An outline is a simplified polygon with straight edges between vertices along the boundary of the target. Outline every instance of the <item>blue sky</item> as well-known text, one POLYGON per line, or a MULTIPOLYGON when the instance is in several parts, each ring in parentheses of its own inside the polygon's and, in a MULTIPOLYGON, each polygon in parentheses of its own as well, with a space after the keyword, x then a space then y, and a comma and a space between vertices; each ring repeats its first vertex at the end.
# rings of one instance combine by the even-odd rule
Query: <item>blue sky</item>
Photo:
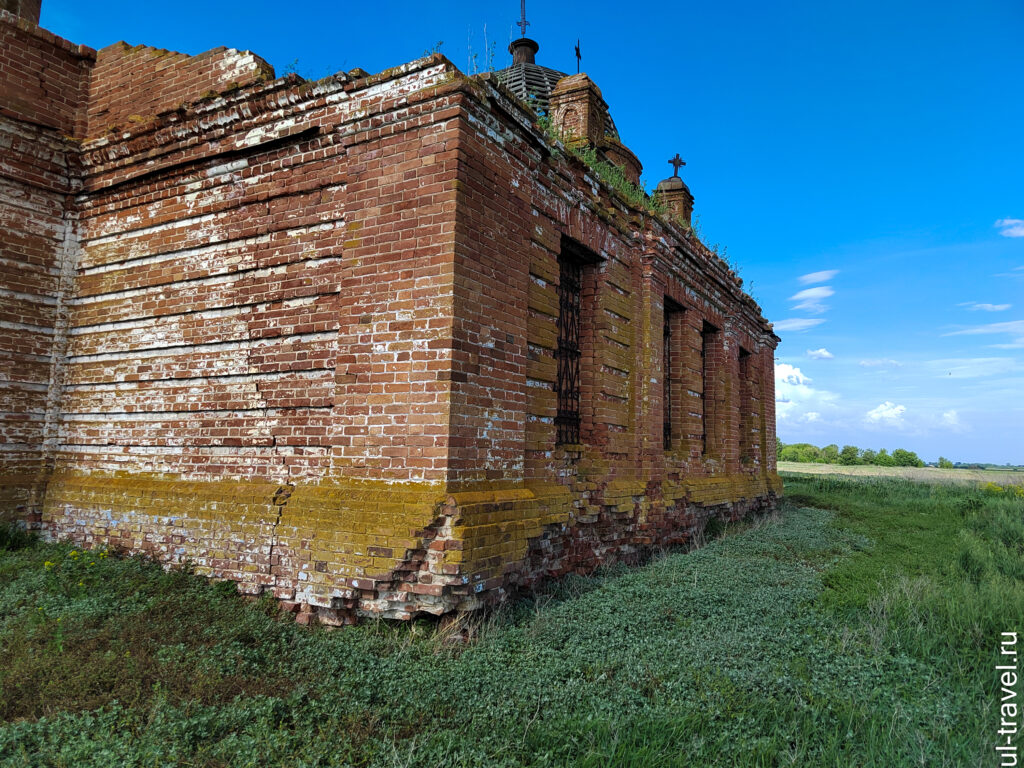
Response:
MULTIPOLYGON (((778 348, 779 433, 783 441, 915 449, 923 458, 1024 463, 1024 55, 1024 5, 1016 0, 977 0, 972 4, 914 0, 750 2, 545 3, 527 2, 528 34, 542 44, 537 63, 574 73, 574 44, 581 40, 583 67, 601 87, 623 139, 640 156, 650 187, 672 172, 666 160, 678 151, 688 163, 682 173, 694 194, 704 240, 723 245, 784 342, 778 348)), ((518 2, 355 3, 177 2, 172 5, 117 1, 43 0, 42 24, 63 37, 98 48, 122 40, 195 53, 220 45, 254 50, 282 72, 291 65, 308 78, 359 66, 372 73, 417 57, 436 47, 465 70, 506 67, 518 2)))

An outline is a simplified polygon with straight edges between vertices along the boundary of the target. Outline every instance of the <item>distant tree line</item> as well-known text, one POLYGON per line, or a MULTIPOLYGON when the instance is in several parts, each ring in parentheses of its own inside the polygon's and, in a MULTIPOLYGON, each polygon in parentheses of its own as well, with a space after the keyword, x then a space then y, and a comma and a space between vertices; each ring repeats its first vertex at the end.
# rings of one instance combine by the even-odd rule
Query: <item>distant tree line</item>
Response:
MULTIPOLYGON (((846 445, 841 448, 834 443, 820 448, 808 443, 785 444, 777 438, 777 457, 779 461, 851 465, 866 465, 912 467, 925 467, 925 462, 921 460, 915 452, 899 448, 893 450, 891 454, 886 450, 861 449, 851 445, 846 445)), ((942 468, 954 468, 953 462, 941 456, 937 465, 942 468)))

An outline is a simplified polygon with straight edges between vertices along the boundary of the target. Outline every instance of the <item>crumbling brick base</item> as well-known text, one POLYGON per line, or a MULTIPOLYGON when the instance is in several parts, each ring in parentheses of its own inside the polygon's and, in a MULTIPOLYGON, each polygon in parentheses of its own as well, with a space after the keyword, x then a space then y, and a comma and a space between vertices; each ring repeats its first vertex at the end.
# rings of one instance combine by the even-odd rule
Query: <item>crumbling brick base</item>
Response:
POLYGON ((571 572, 582 573, 615 561, 635 562, 656 549, 697 544, 709 519, 736 520, 748 513, 773 509, 779 489, 748 476, 661 488, 659 483, 605 483, 579 494, 563 486, 449 494, 432 487, 390 488, 371 482, 308 485, 226 482, 183 482, 154 477, 62 474, 53 477, 51 499, 42 516, 47 535, 126 554, 143 554, 172 567, 192 566, 197 574, 236 581, 241 592, 253 595, 270 592, 302 623, 350 624, 363 615, 400 619, 478 609, 501 602, 516 591, 571 572), (750 494, 723 501, 723 491, 747 488, 750 494))

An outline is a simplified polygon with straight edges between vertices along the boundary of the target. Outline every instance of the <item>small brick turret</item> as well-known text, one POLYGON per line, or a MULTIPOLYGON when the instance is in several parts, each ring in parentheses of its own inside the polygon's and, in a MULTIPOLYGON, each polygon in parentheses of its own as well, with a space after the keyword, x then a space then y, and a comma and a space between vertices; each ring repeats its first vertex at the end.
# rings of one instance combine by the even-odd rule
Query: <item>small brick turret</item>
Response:
POLYGON ((585 73, 564 77, 558 82, 550 97, 550 111, 553 123, 571 144, 588 144, 596 146, 601 144, 606 132, 605 118, 608 108, 598 87, 585 73))
POLYGON ((553 124, 567 144, 578 146, 584 145, 597 148, 605 158, 622 169, 627 179, 635 184, 639 182, 642 166, 635 154, 619 140, 606 103, 598 86, 584 73, 561 78, 550 95, 550 113, 553 124))
POLYGON ((660 182, 657 187, 657 195, 667 206, 671 213, 672 217, 689 227, 691 227, 694 198, 688 187, 679 176, 672 176, 660 182))

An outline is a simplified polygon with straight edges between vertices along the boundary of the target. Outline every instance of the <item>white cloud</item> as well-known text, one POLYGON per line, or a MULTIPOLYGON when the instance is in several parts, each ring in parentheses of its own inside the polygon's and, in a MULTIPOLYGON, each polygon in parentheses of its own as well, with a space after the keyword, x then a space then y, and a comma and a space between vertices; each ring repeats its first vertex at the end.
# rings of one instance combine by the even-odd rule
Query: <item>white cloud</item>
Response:
POLYGON ((821 324, 825 322, 824 319, 790 318, 774 323, 773 327, 775 331, 792 331, 796 332, 803 331, 821 324))
POLYGON ((1007 218, 996 221, 994 226, 1001 229, 1000 235, 1006 237, 1024 237, 1024 220, 1007 218))
POLYGON ((793 309, 799 310, 803 310, 814 313, 819 314, 827 310, 828 307, 822 303, 823 300, 834 295, 835 291, 829 286, 817 286, 817 287, 805 289, 790 297, 790 300, 798 302, 793 309))
POLYGON ((804 385, 812 380, 805 376, 800 369, 789 364, 783 363, 779 363, 775 365, 775 379, 777 383, 782 383, 794 385, 804 385))
POLYGON ((971 302, 965 302, 958 305, 959 306, 967 307, 970 311, 980 311, 995 312, 1004 311, 1009 309, 1013 306, 1010 304, 998 304, 971 302))
POLYGON ((799 282, 803 285, 827 282, 838 274, 838 270, 826 270, 809 273, 798 277, 799 282))
POLYGON ((777 418, 781 421, 791 423, 822 423, 826 420, 822 413, 834 413, 836 409, 835 402, 838 398, 837 394, 813 388, 808 384, 812 381, 799 368, 785 363, 776 363, 775 368, 776 394, 776 406, 777 418))
POLYGON ((962 434, 972 431, 970 425, 963 422, 957 409, 949 409, 926 420, 923 426, 927 432, 962 434))
POLYGON ((806 355, 813 359, 833 359, 834 355, 825 348, 821 348, 816 350, 807 350, 806 355))
POLYGON ((885 402, 866 413, 866 418, 870 423, 879 424, 899 425, 903 423, 903 415, 906 411, 906 407, 902 405, 898 405, 886 400, 885 402))
POLYGON ((945 336, 1001 334, 1008 334, 1014 337, 1013 342, 989 345, 994 348, 1005 349, 1017 349, 1024 348, 1024 320, 994 323, 962 329, 944 334, 945 336))
POLYGON ((877 367, 902 367, 902 363, 896 360, 878 358, 880 359, 865 359, 859 361, 859 365, 866 368, 877 367))
POLYGON ((812 299, 816 300, 830 297, 834 294, 834 290, 829 286, 817 286, 817 287, 805 289, 792 296, 790 300, 803 300, 812 299))

